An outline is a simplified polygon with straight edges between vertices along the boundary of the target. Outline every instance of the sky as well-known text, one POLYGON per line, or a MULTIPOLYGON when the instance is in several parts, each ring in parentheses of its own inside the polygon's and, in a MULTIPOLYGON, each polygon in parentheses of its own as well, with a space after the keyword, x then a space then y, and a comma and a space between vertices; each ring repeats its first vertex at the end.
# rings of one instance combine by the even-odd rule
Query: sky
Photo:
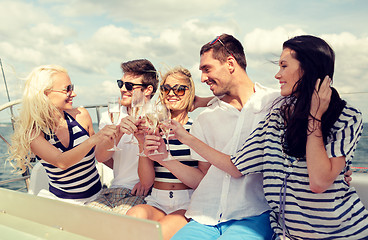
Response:
MULTIPOLYGON (((212 96, 211 92, 206 84, 200 82, 199 59, 199 51, 201 47, 222 33, 230 34, 240 40, 245 49, 248 64, 247 73, 252 80, 269 87, 279 88, 278 82, 274 77, 279 67, 273 63, 280 57, 283 42, 296 35, 309 34, 320 37, 327 41, 335 51, 336 57, 334 85, 344 99, 362 111, 364 122, 368 122, 368 1, 364 0, 261 0, 253 1, 231 0, 133 0, 107 0, 103 1, 91 0, 0 0, 0 56, 11 100, 20 99, 25 78, 33 68, 46 64, 57 64, 66 68, 74 84, 77 96, 74 100, 74 106, 105 104, 109 96, 120 95, 115 79, 120 79, 122 75, 120 64, 126 61, 143 58, 150 60, 160 72, 164 72, 169 68, 179 65, 189 69, 192 73, 196 88, 196 94, 200 96, 212 96)), ((0 105, 9 102, 2 76, 0 82, 0 105)), ((0 122, 9 121, 9 110, 0 114, 0 122)))

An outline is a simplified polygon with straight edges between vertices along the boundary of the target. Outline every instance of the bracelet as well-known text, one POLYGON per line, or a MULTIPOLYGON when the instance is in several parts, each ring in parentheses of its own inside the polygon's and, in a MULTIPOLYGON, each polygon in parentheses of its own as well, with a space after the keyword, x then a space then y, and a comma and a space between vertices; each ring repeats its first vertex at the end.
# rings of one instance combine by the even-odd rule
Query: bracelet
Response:
POLYGON ((308 121, 315 121, 313 120, 320 122, 321 122, 321 120, 316 118, 312 116, 309 116, 308 119, 308 121))

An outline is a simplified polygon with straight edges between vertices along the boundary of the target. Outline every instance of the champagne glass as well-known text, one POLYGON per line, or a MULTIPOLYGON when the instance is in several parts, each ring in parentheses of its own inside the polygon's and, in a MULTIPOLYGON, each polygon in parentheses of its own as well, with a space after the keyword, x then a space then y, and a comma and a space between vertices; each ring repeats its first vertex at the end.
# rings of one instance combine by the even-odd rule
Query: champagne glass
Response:
MULTIPOLYGON (((145 99, 144 92, 140 90, 142 89, 136 89, 138 90, 133 90, 132 96, 131 107, 130 115, 137 121, 142 112, 142 108, 145 103, 145 99)), ((132 144, 136 144, 138 143, 134 141, 134 134, 132 134, 130 140, 124 143, 132 144)))
MULTIPOLYGON (((113 125, 117 125, 120 115, 120 109, 121 105, 120 98, 118 97, 112 97, 114 98, 109 98, 108 103, 108 113, 111 121, 113 125)), ((109 151, 115 151, 122 150, 116 146, 116 141, 114 138, 114 144, 113 148, 106 150, 109 151)))
MULTIPOLYGON (((144 104, 141 111, 141 115, 145 120, 144 124, 142 124, 148 128, 150 127, 149 123, 147 119, 146 114, 147 113, 149 114, 153 112, 152 104, 151 101, 148 101, 148 102, 144 104)), ((147 157, 143 150, 142 152, 138 154, 138 156, 145 157, 147 157)), ((145 130, 144 135, 146 135, 146 131, 145 130)))
POLYGON ((156 106, 156 110, 158 117, 159 122, 159 126, 164 135, 166 140, 166 144, 168 152, 168 155, 166 159, 163 160, 165 161, 172 160, 174 159, 172 155, 171 154, 170 149, 169 138, 170 132, 171 114, 170 109, 168 109, 166 105, 160 101, 159 101, 156 106))
MULTIPOLYGON (((145 105, 145 122, 147 123, 145 123, 148 128, 153 130, 153 132, 154 134, 157 128, 158 128, 158 124, 159 122, 155 104, 154 105, 151 101, 145 105)), ((150 155, 155 155, 164 154, 159 152, 158 152, 157 148, 153 153, 149 154, 150 155)))

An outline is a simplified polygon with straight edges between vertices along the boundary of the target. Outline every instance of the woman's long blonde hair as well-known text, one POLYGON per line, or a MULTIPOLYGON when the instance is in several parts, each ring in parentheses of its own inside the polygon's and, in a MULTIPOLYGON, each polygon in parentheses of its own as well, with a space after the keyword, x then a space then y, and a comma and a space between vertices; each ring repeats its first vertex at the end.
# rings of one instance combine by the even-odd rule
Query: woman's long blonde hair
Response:
MULTIPOLYGON (((189 70, 183 67, 179 66, 177 66, 167 72, 162 76, 162 80, 160 84, 160 86, 164 85, 166 81, 166 79, 170 76, 174 77, 175 79, 184 80, 186 81, 187 85, 189 88, 189 95, 185 102, 186 107, 186 111, 189 112, 192 110, 194 102, 195 94, 195 87, 194 82, 192 78, 192 76, 189 70)), ((164 99, 164 94, 161 90, 160 93, 159 97, 162 102, 164 99)))
POLYGON ((56 130, 58 123, 61 114, 55 106, 51 103, 46 95, 52 88, 54 82, 53 75, 59 73, 63 73, 67 74, 67 70, 60 66, 54 65, 44 65, 33 69, 26 79, 19 116, 15 119, 15 129, 11 139, 12 144, 9 148, 9 156, 8 160, 14 168, 23 172, 30 166, 30 161, 34 154, 32 154, 30 144, 34 139, 42 133, 52 135, 52 131, 56 130))

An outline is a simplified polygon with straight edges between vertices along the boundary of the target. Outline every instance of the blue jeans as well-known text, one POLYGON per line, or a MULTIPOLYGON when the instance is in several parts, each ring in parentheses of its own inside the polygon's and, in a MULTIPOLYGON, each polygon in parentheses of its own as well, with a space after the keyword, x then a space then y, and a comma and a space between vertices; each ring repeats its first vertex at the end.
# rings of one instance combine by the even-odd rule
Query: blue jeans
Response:
POLYGON ((269 211, 258 216, 249 217, 244 219, 238 220, 232 220, 225 222, 220 223, 214 226, 201 224, 193 220, 192 220, 176 233, 171 239, 172 240, 213 240, 213 239, 230 240, 244 239, 249 240, 268 240, 272 239, 273 232, 270 226, 269 215, 269 211))

